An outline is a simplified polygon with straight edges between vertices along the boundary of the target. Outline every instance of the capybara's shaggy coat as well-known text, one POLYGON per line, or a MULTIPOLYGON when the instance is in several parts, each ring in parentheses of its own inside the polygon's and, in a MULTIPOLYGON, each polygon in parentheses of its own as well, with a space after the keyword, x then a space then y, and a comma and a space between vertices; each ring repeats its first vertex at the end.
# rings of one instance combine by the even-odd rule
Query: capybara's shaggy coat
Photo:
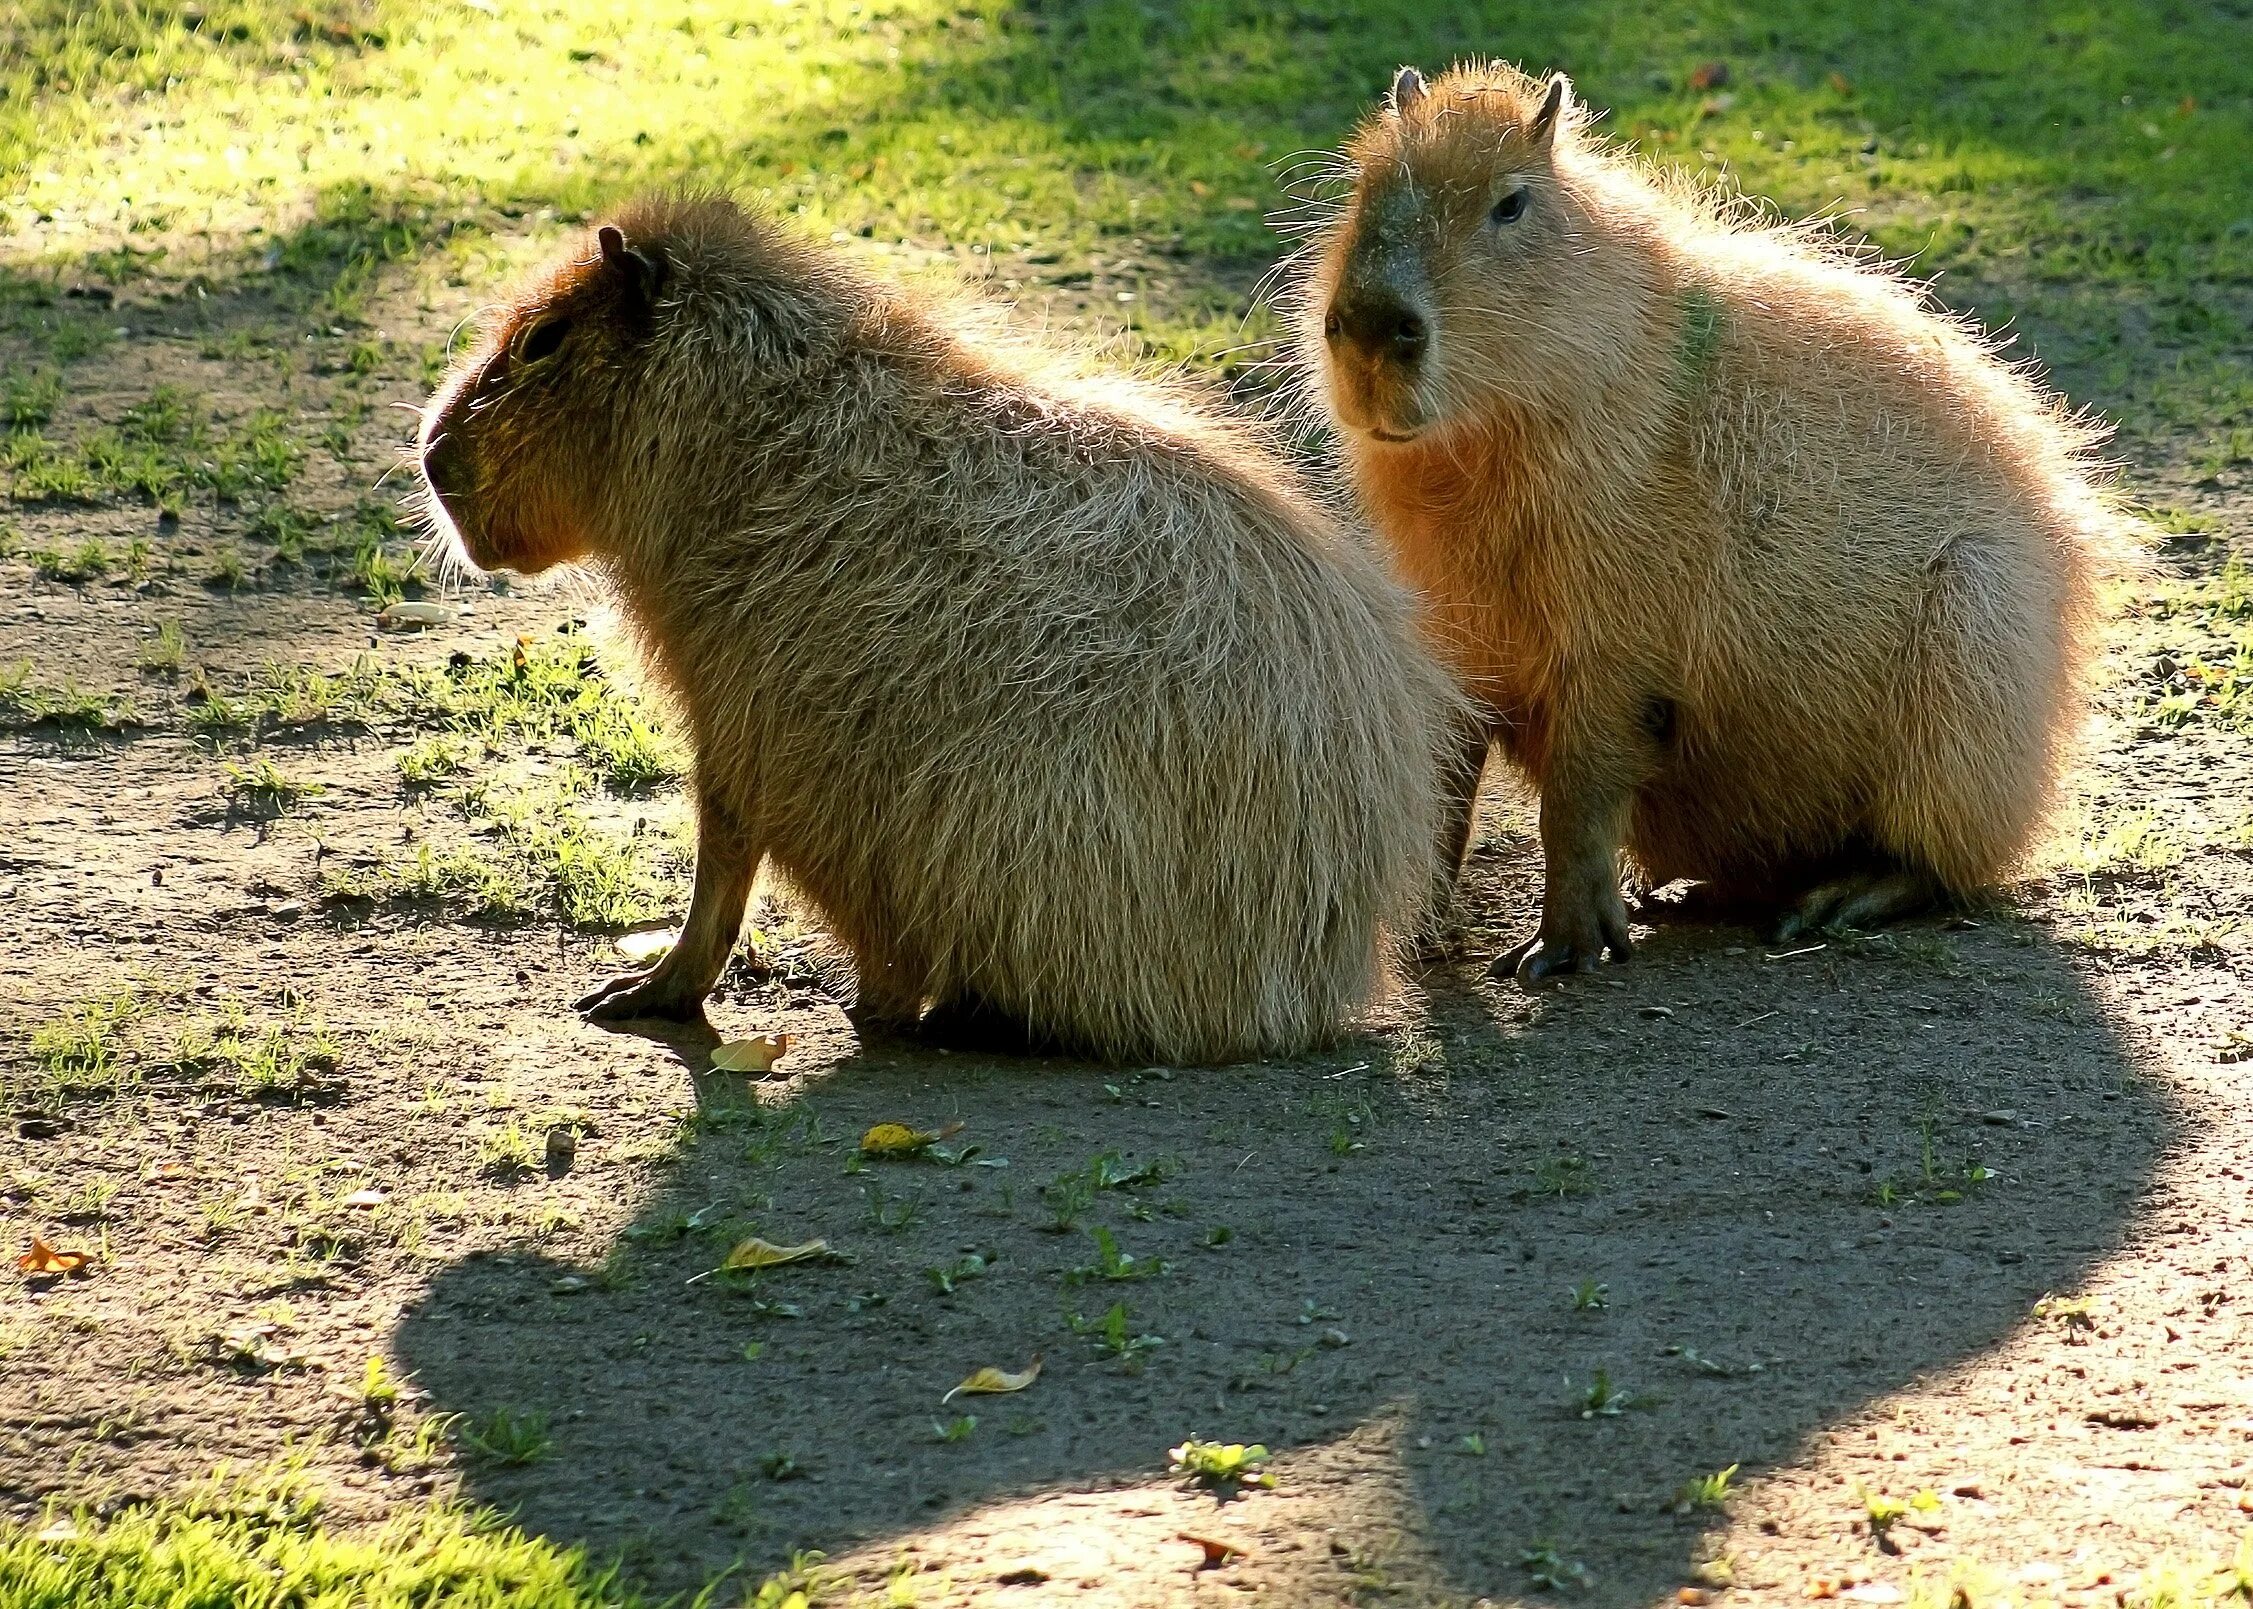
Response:
POLYGON ((1914 286, 1803 229, 1764 223, 1599 144, 1560 77, 1541 82, 1505 66, 1468 65, 1428 83, 1411 69, 1345 147, 1351 193, 1307 249, 1301 331, 1360 497, 1427 601, 1428 630, 1492 720, 1462 751, 1454 839, 1461 843, 1490 734, 1538 785, 1547 880, 1539 937, 1504 959, 1529 980, 1628 949, 1617 862, 1623 846, 1652 885, 1689 876, 1741 895, 1796 902, 1783 927, 1880 921, 1989 883, 2013 861, 2042 812, 2073 711, 2092 605, 2091 560, 2115 526, 2086 456, 2097 436, 1968 326, 1929 307, 1914 286))
POLYGON ((1084 378, 927 310, 723 199, 642 202, 510 304, 426 409, 421 452, 433 514, 475 565, 528 571, 587 557, 606 574, 684 716, 694 755, 699 849, 690 911, 677 946, 647 975, 618 979, 581 1004, 602 1018, 693 1015, 725 966, 760 863, 769 857, 857 958, 863 1011, 899 1021, 930 1007, 1098 1057, 1208 1063, 1291 1052, 1324 1038, 1382 985, 1390 942, 1422 914, 1441 826, 1437 769, 1457 696, 1372 544, 1329 519, 1257 445, 1164 386, 1084 378))

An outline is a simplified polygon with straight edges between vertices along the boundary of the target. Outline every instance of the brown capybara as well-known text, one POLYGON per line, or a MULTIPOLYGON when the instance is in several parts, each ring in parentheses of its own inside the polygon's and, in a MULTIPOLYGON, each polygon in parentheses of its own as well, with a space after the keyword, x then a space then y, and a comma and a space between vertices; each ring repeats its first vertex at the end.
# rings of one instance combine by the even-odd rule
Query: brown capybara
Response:
POLYGON ((1780 903, 1784 937, 1821 925, 1871 925, 1983 887, 2010 866, 2043 812, 2074 710, 2093 608, 2092 563, 2120 528, 2091 470, 2095 432, 1967 325, 1929 307, 1915 286, 1800 228, 1763 223, 1592 138, 1565 80, 1470 64, 1428 82, 1411 68, 1345 146, 1350 192, 1309 244, 1299 286, 1301 343, 1361 500, 1426 602, 1427 630, 1488 715, 1460 752, 1450 838, 1462 846, 1491 737, 1537 785, 1547 880, 1538 935, 1496 963, 1528 982, 1628 952, 1620 851, 1649 885, 1693 877, 1732 899, 1780 903))
POLYGON ((1289 1053, 1319 1041, 1373 998, 1429 894, 1442 818, 1437 777, 1458 698, 1374 544, 1325 515, 1276 461, 1173 387, 1073 375, 1058 358, 983 339, 727 200, 638 203, 509 303, 425 409, 420 448, 431 517, 475 566, 530 572, 587 559, 611 582, 693 744, 698 846, 691 906, 676 946, 648 973, 612 980, 580 1004, 600 1019, 694 1016, 724 968, 761 862, 771 860, 856 958, 864 1013, 902 1022, 925 1010, 1099 1058, 1209 1063, 1289 1053))

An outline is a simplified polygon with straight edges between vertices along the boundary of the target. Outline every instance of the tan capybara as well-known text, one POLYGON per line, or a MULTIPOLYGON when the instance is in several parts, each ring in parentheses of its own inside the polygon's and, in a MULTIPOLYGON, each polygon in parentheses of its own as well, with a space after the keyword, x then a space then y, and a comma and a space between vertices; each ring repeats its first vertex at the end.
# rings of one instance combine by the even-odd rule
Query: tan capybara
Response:
POLYGON ((1442 822, 1438 776, 1457 696, 1374 543, 1327 516, 1253 440, 1200 410, 1183 389, 1074 375, 1056 358, 985 339, 724 199, 636 204, 509 304, 426 407, 420 443, 431 516, 475 566, 530 572, 587 559, 607 577, 688 728, 699 831, 693 897, 678 944, 649 972, 610 981, 580 1004, 602 1019, 694 1016, 725 967, 761 862, 770 860, 856 957, 862 1011, 882 1021, 964 1017, 1097 1058, 1212 1063, 1294 1052, 1324 1039, 1382 988, 1392 945, 1422 915, 1442 822))
POLYGON ((2114 547, 2118 523, 2092 473, 2095 432, 1967 325, 1928 306, 1917 287, 1800 228, 1763 223, 1593 138, 1565 80, 1470 64, 1429 82, 1410 68, 1345 147, 1350 193, 1309 245, 1300 290, 1301 339, 1360 498, 1427 603, 1427 630, 1489 716, 1461 753, 1450 838, 1461 847, 1492 737, 1538 786, 1546 884, 1538 935, 1496 963, 1528 982, 1628 952, 1620 851, 1649 886, 1691 877, 1730 897, 1781 904, 1784 937, 1824 924, 1870 925, 1981 889, 2009 867, 2043 812, 2074 710, 2092 611, 2092 559, 2114 547))

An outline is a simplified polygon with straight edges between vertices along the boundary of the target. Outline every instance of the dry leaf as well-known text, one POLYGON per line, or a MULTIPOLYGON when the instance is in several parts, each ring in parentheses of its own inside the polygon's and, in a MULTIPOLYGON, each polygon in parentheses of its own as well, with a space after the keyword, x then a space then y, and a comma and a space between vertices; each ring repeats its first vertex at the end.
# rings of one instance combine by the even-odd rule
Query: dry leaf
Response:
POLYGON ((621 957, 631 962, 644 963, 652 961, 668 952, 677 941, 677 934, 671 929, 656 929, 625 934, 614 941, 614 948, 621 957))
POLYGON ((1185 1531, 1177 1533, 1177 1539, 1194 1544, 1203 1550, 1203 1559, 1198 1569, 1210 1569, 1225 1565, 1233 1559, 1246 1557, 1246 1549, 1224 1540, 1185 1531))
POLYGON ((816 1239, 793 1246, 781 1246, 754 1235, 741 1241, 730 1249, 720 1266, 726 1270, 755 1270, 807 1260, 827 1255, 830 1249, 826 1240, 816 1239))
POLYGON ((917 1131, 903 1124, 887 1122, 872 1126, 862 1137, 858 1147, 862 1154, 872 1156, 902 1156, 914 1154, 960 1131, 964 1125, 959 1122, 950 1123, 935 1131, 917 1131))
POLYGON ((36 1276, 68 1274, 79 1270, 91 1261, 89 1254, 73 1251, 59 1251, 35 1234, 29 1251, 16 1259, 17 1267, 26 1274, 36 1276))
POLYGON ((1827 82, 1833 91, 1842 96, 1852 94, 1852 85, 1845 75, 1834 70, 1828 76, 1827 82))
POLYGON ((1690 87, 1701 91, 1721 88, 1729 83, 1731 75, 1728 65, 1721 61, 1709 61, 1694 68, 1689 77, 1690 87))
POLYGON ((1000 1394, 1020 1391, 1028 1387, 1039 1377, 1042 1367, 1042 1355, 1036 1353, 1022 1372, 1010 1373, 990 1366, 980 1368, 942 1398, 942 1405, 963 1394, 1000 1394))
POLYGON ((349 1208, 370 1209, 384 1205, 388 1199, 387 1193, 380 1189, 371 1187, 358 1190, 342 1198, 340 1205, 349 1208))
POLYGON ((763 1074, 771 1071, 775 1063, 789 1052, 794 1036, 786 1033, 756 1035, 723 1043, 711 1051, 711 1067, 720 1071, 763 1074))
POLYGON ((457 611, 452 605, 422 600, 404 600, 393 603, 378 613, 378 625, 388 628, 416 628, 450 623, 457 618, 457 611))

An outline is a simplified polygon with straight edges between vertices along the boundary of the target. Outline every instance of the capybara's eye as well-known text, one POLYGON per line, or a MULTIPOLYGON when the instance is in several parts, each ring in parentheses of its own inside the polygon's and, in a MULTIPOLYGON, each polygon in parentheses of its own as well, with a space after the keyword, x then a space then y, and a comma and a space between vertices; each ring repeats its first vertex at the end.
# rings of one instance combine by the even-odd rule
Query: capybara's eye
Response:
POLYGON ((518 341, 518 356, 520 361, 528 363, 537 362, 555 353, 560 347, 569 329, 569 320, 561 318, 553 318, 534 325, 518 341))
POLYGON ((1497 225, 1513 223, 1522 217, 1527 207, 1527 192, 1520 188, 1505 195, 1495 204, 1491 216, 1497 225))
POLYGON ((1323 327, 1325 338, 1333 340, 1337 339, 1343 330, 1340 315, 1334 310, 1326 312, 1323 327))

